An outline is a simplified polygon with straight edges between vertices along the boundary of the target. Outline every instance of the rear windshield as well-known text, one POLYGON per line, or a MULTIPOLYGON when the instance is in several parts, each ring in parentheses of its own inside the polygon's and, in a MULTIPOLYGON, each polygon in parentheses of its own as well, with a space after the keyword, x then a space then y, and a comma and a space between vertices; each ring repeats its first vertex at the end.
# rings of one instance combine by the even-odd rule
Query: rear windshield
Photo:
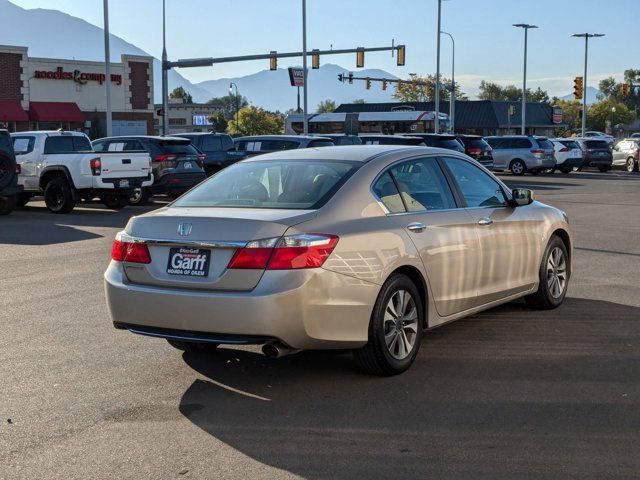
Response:
POLYGON ((60 154, 80 152, 93 152, 93 149, 87 137, 75 135, 62 135, 60 136, 50 136, 46 138, 44 148, 44 154, 60 154))
POLYGON ((584 141, 585 146, 589 149, 609 149, 609 145, 606 141, 596 140, 588 140, 584 141))
POLYGON ((569 140, 563 140, 558 143, 560 143, 564 146, 573 149, 580 148, 579 144, 575 141, 569 140))
MULTIPOLYGON (((461 144, 455 139, 438 139, 432 144, 430 146, 445 148, 449 149, 458 150, 460 151, 464 149, 461 144)), ((428 144, 430 142, 427 140, 428 144)))
POLYGON ((469 138, 461 137, 460 139, 466 147, 476 147, 485 148, 489 146, 487 142, 484 139, 480 138, 469 138))
POLYGON ((159 146, 162 150, 164 154, 187 155, 198 155, 199 153, 194 146, 190 144, 164 142, 159 144, 159 146))
POLYGON ((539 146, 543 149, 548 150, 552 150, 554 149, 553 144, 550 140, 546 139, 537 139, 539 146))
POLYGON ((360 166, 360 162, 292 160, 282 161, 272 160, 266 161, 240 162, 223 170, 176 201, 173 206, 184 207, 224 207, 278 209, 316 209, 325 204, 341 186, 360 166))

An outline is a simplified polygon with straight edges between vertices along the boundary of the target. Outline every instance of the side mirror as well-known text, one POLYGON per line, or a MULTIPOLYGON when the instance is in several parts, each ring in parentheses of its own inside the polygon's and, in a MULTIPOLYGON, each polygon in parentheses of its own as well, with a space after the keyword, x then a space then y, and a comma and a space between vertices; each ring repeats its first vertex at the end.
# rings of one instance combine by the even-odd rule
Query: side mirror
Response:
POLYGON ((514 207, 530 205, 533 201, 533 191, 529 189, 520 188, 512 189, 512 204, 514 207))

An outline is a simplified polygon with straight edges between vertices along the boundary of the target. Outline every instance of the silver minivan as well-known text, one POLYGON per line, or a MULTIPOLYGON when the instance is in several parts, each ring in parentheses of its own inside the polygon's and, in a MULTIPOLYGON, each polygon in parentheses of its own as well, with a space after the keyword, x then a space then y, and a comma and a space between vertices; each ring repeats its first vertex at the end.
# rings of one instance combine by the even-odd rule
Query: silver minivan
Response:
POLYGON ((486 137, 485 140, 489 143, 493 150, 494 171, 509 170, 515 175, 523 175, 527 172, 535 174, 547 169, 553 169, 556 165, 553 143, 545 137, 535 136, 510 135, 508 136, 498 136, 486 137))

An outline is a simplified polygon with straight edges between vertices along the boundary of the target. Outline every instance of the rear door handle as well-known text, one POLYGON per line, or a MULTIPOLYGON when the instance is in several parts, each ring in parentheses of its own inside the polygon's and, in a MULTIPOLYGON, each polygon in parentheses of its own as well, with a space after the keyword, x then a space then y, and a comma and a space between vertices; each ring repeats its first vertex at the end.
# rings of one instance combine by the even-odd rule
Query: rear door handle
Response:
POLYGON ((493 220, 489 217, 486 217, 479 219, 478 222, 479 225, 489 225, 493 224, 493 220))
POLYGON ((420 233, 424 231, 426 228, 425 224, 417 222, 409 224, 406 228, 410 231, 416 233, 420 233))

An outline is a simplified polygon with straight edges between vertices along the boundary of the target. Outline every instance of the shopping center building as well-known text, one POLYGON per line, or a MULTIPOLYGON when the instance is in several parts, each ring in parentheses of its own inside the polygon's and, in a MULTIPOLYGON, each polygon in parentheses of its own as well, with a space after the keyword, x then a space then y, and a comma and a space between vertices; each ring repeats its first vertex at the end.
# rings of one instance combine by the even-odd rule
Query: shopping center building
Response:
POLYGON ((113 135, 136 134, 154 134, 153 77, 152 57, 121 55, 121 62, 110 64, 110 80, 106 78, 104 62, 29 57, 27 47, 0 45, 0 128, 7 128, 11 131, 62 129, 83 131, 94 138, 106 135, 105 121, 106 115, 106 82, 111 81, 113 135))

